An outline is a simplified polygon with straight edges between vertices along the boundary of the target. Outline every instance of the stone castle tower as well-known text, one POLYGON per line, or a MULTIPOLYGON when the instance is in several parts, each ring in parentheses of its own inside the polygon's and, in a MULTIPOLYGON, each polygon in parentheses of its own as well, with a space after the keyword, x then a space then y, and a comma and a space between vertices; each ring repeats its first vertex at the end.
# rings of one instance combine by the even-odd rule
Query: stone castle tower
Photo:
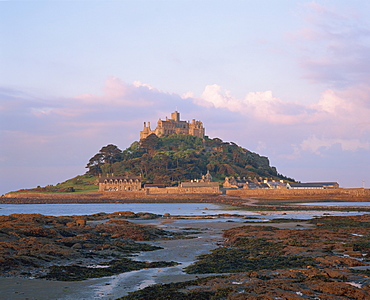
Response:
POLYGON ((205 129, 202 122, 194 119, 190 122, 180 120, 180 112, 176 111, 171 114, 171 119, 166 118, 166 120, 158 120, 157 126, 155 130, 151 130, 150 123, 148 121, 148 127, 144 121, 144 127, 142 131, 140 131, 140 139, 143 139, 153 133, 157 135, 158 137, 167 136, 174 134, 183 134, 196 136, 200 138, 204 138, 205 133, 205 129))

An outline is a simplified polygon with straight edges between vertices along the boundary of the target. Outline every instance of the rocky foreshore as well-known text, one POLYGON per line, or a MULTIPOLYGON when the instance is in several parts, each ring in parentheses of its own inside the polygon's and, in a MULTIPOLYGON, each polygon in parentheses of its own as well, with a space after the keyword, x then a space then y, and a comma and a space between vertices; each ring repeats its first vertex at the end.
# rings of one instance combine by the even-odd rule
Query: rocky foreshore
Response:
POLYGON ((131 260, 129 256, 140 251, 152 251, 159 248, 136 241, 147 241, 173 237, 173 233, 152 227, 137 225, 126 220, 156 218, 160 216, 147 213, 118 212, 110 214, 101 213, 87 216, 54 217, 37 214, 14 214, 7 216, 0 216, 0 273, 2 277, 8 277, 43 278, 70 281, 101 277, 144 268, 162 267, 177 264, 174 262, 161 262, 139 263, 131 260))
POLYGON ((346 217, 327 217, 305 221, 306 225, 290 219, 276 220, 268 224, 260 224, 252 223, 226 230, 224 234, 225 241, 222 246, 214 250, 209 254, 200 256, 196 262, 185 269, 187 273, 202 274, 206 273, 214 275, 202 279, 161 285, 155 285, 121 298, 121 300, 148 299, 156 300, 165 299, 228 299, 232 300, 251 299, 357 299, 370 299, 370 244, 369 239, 370 219, 369 215, 346 217), (222 276, 213 276, 217 273, 226 274, 222 276), (314 227, 306 227, 309 223, 314 227))
MULTIPOLYGON (((128 279, 123 281, 125 286, 115 286, 115 298, 127 294, 122 299, 336 299, 369 299, 370 295, 370 230, 370 215, 339 217, 331 216, 309 220, 277 219, 267 222, 251 222, 237 216, 238 221, 226 221, 221 217, 205 222, 201 220, 163 217, 146 213, 119 212, 111 214, 101 213, 87 216, 53 217, 35 214, 2 216, 0 221, 1 249, 0 266, 4 284, 8 284, 3 295, 21 295, 17 299, 22 299, 22 285, 11 290, 7 278, 32 278, 46 278, 50 281, 43 281, 43 291, 47 290, 49 285, 58 287, 61 295, 73 280, 83 280, 81 287, 86 285, 84 279, 112 275, 144 268, 155 268, 152 277, 133 275, 136 282, 152 282, 156 284, 127 295, 128 285, 136 285, 128 279), (205 245, 209 249, 192 264, 186 264, 184 275, 166 276, 166 269, 177 268, 175 264, 205 245), (141 259, 131 260, 131 254, 146 253, 141 259), (224 230, 223 239, 219 239, 212 230, 224 230), (69 281, 62 286, 54 285, 56 281, 69 281), (215 239, 212 246, 205 239, 215 239), (194 280, 182 282, 191 275, 194 280), (165 276, 159 277, 158 272, 163 272, 165 276)), ((50 299, 33 289, 26 294, 29 299, 50 299)), ((114 299, 106 294, 104 299, 114 299)), ((42 284, 35 279, 35 284, 42 284)))

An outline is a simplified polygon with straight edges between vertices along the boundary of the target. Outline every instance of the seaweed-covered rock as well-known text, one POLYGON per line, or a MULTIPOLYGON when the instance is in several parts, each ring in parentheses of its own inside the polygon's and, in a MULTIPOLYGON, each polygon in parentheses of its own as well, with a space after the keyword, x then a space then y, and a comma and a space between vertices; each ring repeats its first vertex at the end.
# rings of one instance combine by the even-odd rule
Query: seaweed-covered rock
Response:
MULTIPOLYGON (((94 225, 94 216, 55 217, 36 214, 15 214, 8 216, 0 216, 0 273, 4 276, 12 276, 24 273, 39 276, 46 275, 48 267, 57 264, 61 267, 67 267, 74 261, 79 261, 80 267, 94 263, 105 263, 117 258, 123 260, 126 256, 138 251, 151 251, 159 248, 143 243, 136 243, 136 241, 146 241, 173 235, 168 232, 148 226, 136 225, 124 219, 128 216, 138 218, 142 217, 128 213, 120 219, 121 214, 105 214, 95 216, 95 220, 100 220, 94 225), (114 217, 110 222, 110 217, 114 217), (102 222, 105 218, 106 223, 102 222)), ((89 272, 90 276, 103 272, 89 272)))

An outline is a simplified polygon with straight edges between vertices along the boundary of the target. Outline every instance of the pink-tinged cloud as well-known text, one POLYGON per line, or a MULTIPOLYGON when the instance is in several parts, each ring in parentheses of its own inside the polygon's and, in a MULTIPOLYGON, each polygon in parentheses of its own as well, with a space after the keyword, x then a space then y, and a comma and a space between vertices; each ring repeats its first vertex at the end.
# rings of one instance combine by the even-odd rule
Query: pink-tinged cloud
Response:
POLYGON ((100 104, 114 106, 124 106, 141 107, 145 107, 153 105, 154 103, 148 95, 151 94, 151 95, 160 93, 159 91, 153 88, 149 85, 140 83, 139 81, 134 82, 134 84, 130 84, 126 83, 120 79, 115 77, 109 77, 105 82, 103 89, 103 95, 100 96, 88 94, 83 94, 75 97, 76 100, 80 100, 88 104, 100 104))
POLYGON ((357 86, 341 91, 327 90, 322 95, 318 103, 312 106, 317 109, 319 117, 323 122, 325 121, 332 125, 331 135, 339 138, 342 137, 360 137, 365 134, 370 132, 370 105, 369 107, 370 99, 370 92, 369 87, 357 86))
POLYGON ((337 139, 329 138, 327 139, 323 138, 319 138, 314 135, 303 141, 300 146, 303 151, 310 151, 316 154, 321 155, 323 150, 327 150, 335 145, 339 145, 343 151, 350 151, 354 152, 360 149, 370 150, 370 142, 363 142, 357 139, 337 139))
POLYGON ((216 84, 211 85, 207 85, 204 90, 200 98, 195 100, 196 103, 207 107, 226 108, 232 111, 240 111, 241 107, 241 102, 231 96, 229 91, 221 89, 223 88, 216 84))
POLYGON ((306 20, 306 25, 295 33, 291 35, 294 43, 301 53, 300 62, 303 72, 303 77, 315 83, 329 87, 335 87, 339 88, 365 82, 368 80, 370 73, 370 28, 367 16, 361 16, 361 12, 352 12, 348 9, 345 13, 337 11, 336 7, 325 7, 314 2, 305 5, 301 17, 306 20))
POLYGON ((211 85, 206 87, 200 98, 194 100, 196 103, 203 106, 227 109, 233 112, 237 112, 262 121, 269 123, 287 125, 291 125, 309 122, 309 113, 312 109, 296 103, 283 101, 280 98, 274 97, 271 91, 259 92, 251 92, 246 95, 244 99, 238 99, 232 96, 230 92, 217 85, 211 85))
POLYGON ((274 97, 271 91, 267 91, 265 92, 251 92, 247 94, 243 102, 247 109, 252 115, 260 120, 275 124, 288 125, 293 125, 299 123, 304 123, 309 122, 308 116, 310 109, 299 104, 291 102, 287 102, 277 97, 274 97))
POLYGON ((327 149, 339 143, 343 151, 355 151, 359 149, 368 149, 368 143, 364 141, 370 133, 370 90, 366 85, 358 86, 338 91, 331 89, 324 91, 316 103, 305 105, 287 101, 274 97, 271 91, 261 92, 249 92, 243 100, 233 97, 229 91, 224 91, 219 85, 211 85, 206 87, 201 96, 194 100, 198 105, 225 110, 246 116, 247 120, 267 129, 270 126, 274 126, 274 130, 282 129, 289 125, 288 132, 291 136, 298 128, 300 136, 296 137, 301 140, 301 144, 291 144, 295 154, 289 154, 291 158, 299 156, 299 150, 319 153, 318 149, 323 148, 327 149), (313 133, 316 138, 311 138, 313 133))
POLYGON ((339 90, 328 89, 323 92, 320 98, 309 104, 301 104, 276 97, 272 91, 248 92, 245 97, 239 99, 217 84, 206 86, 202 94, 196 98, 192 92, 182 96, 164 92, 143 83, 128 84, 118 79, 109 79, 106 83, 101 95, 90 95, 85 97, 45 99, 30 96, 0 97, 0 105, 6 103, 7 111, 0 111, 2 147, 0 148, 1 166, 10 170, 15 166, 37 166, 41 160, 43 164, 80 166, 82 173, 89 158, 103 146, 112 143, 123 149, 139 138, 139 132, 142 128, 144 121, 154 124, 159 118, 163 119, 178 107, 182 120, 197 119, 204 123, 207 135, 212 138, 219 137, 226 141, 233 141, 246 148, 269 157, 271 161, 284 175, 295 177, 295 174, 279 169, 290 164, 297 164, 309 157, 321 159, 320 164, 326 163, 325 158, 332 154, 348 161, 360 161, 356 164, 362 168, 370 149, 370 126, 369 122, 370 110, 370 88, 364 84, 339 90), (142 103, 151 103, 143 107, 142 103), (146 101, 140 102, 142 98, 146 101))

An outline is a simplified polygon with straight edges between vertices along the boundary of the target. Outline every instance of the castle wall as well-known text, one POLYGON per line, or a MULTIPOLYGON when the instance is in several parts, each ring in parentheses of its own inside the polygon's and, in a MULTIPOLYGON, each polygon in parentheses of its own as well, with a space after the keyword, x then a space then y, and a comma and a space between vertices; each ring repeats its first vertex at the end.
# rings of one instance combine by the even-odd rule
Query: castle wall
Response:
POLYGON ((205 130, 201 121, 197 121, 193 118, 192 122, 180 121, 180 112, 174 111, 176 112, 171 113, 171 119, 166 118, 166 120, 158 120, 157 126, 155 130, 151 130, 150 126, 150 122, 148 122, 148 127, 144 121, 144 127, 142 131, 140 131, 140 139, 143 139, 154 133, 159 137, 166 136, 174 134, 179 134, 192 135, 200 138, 204 138, 205 134, 205 130))

